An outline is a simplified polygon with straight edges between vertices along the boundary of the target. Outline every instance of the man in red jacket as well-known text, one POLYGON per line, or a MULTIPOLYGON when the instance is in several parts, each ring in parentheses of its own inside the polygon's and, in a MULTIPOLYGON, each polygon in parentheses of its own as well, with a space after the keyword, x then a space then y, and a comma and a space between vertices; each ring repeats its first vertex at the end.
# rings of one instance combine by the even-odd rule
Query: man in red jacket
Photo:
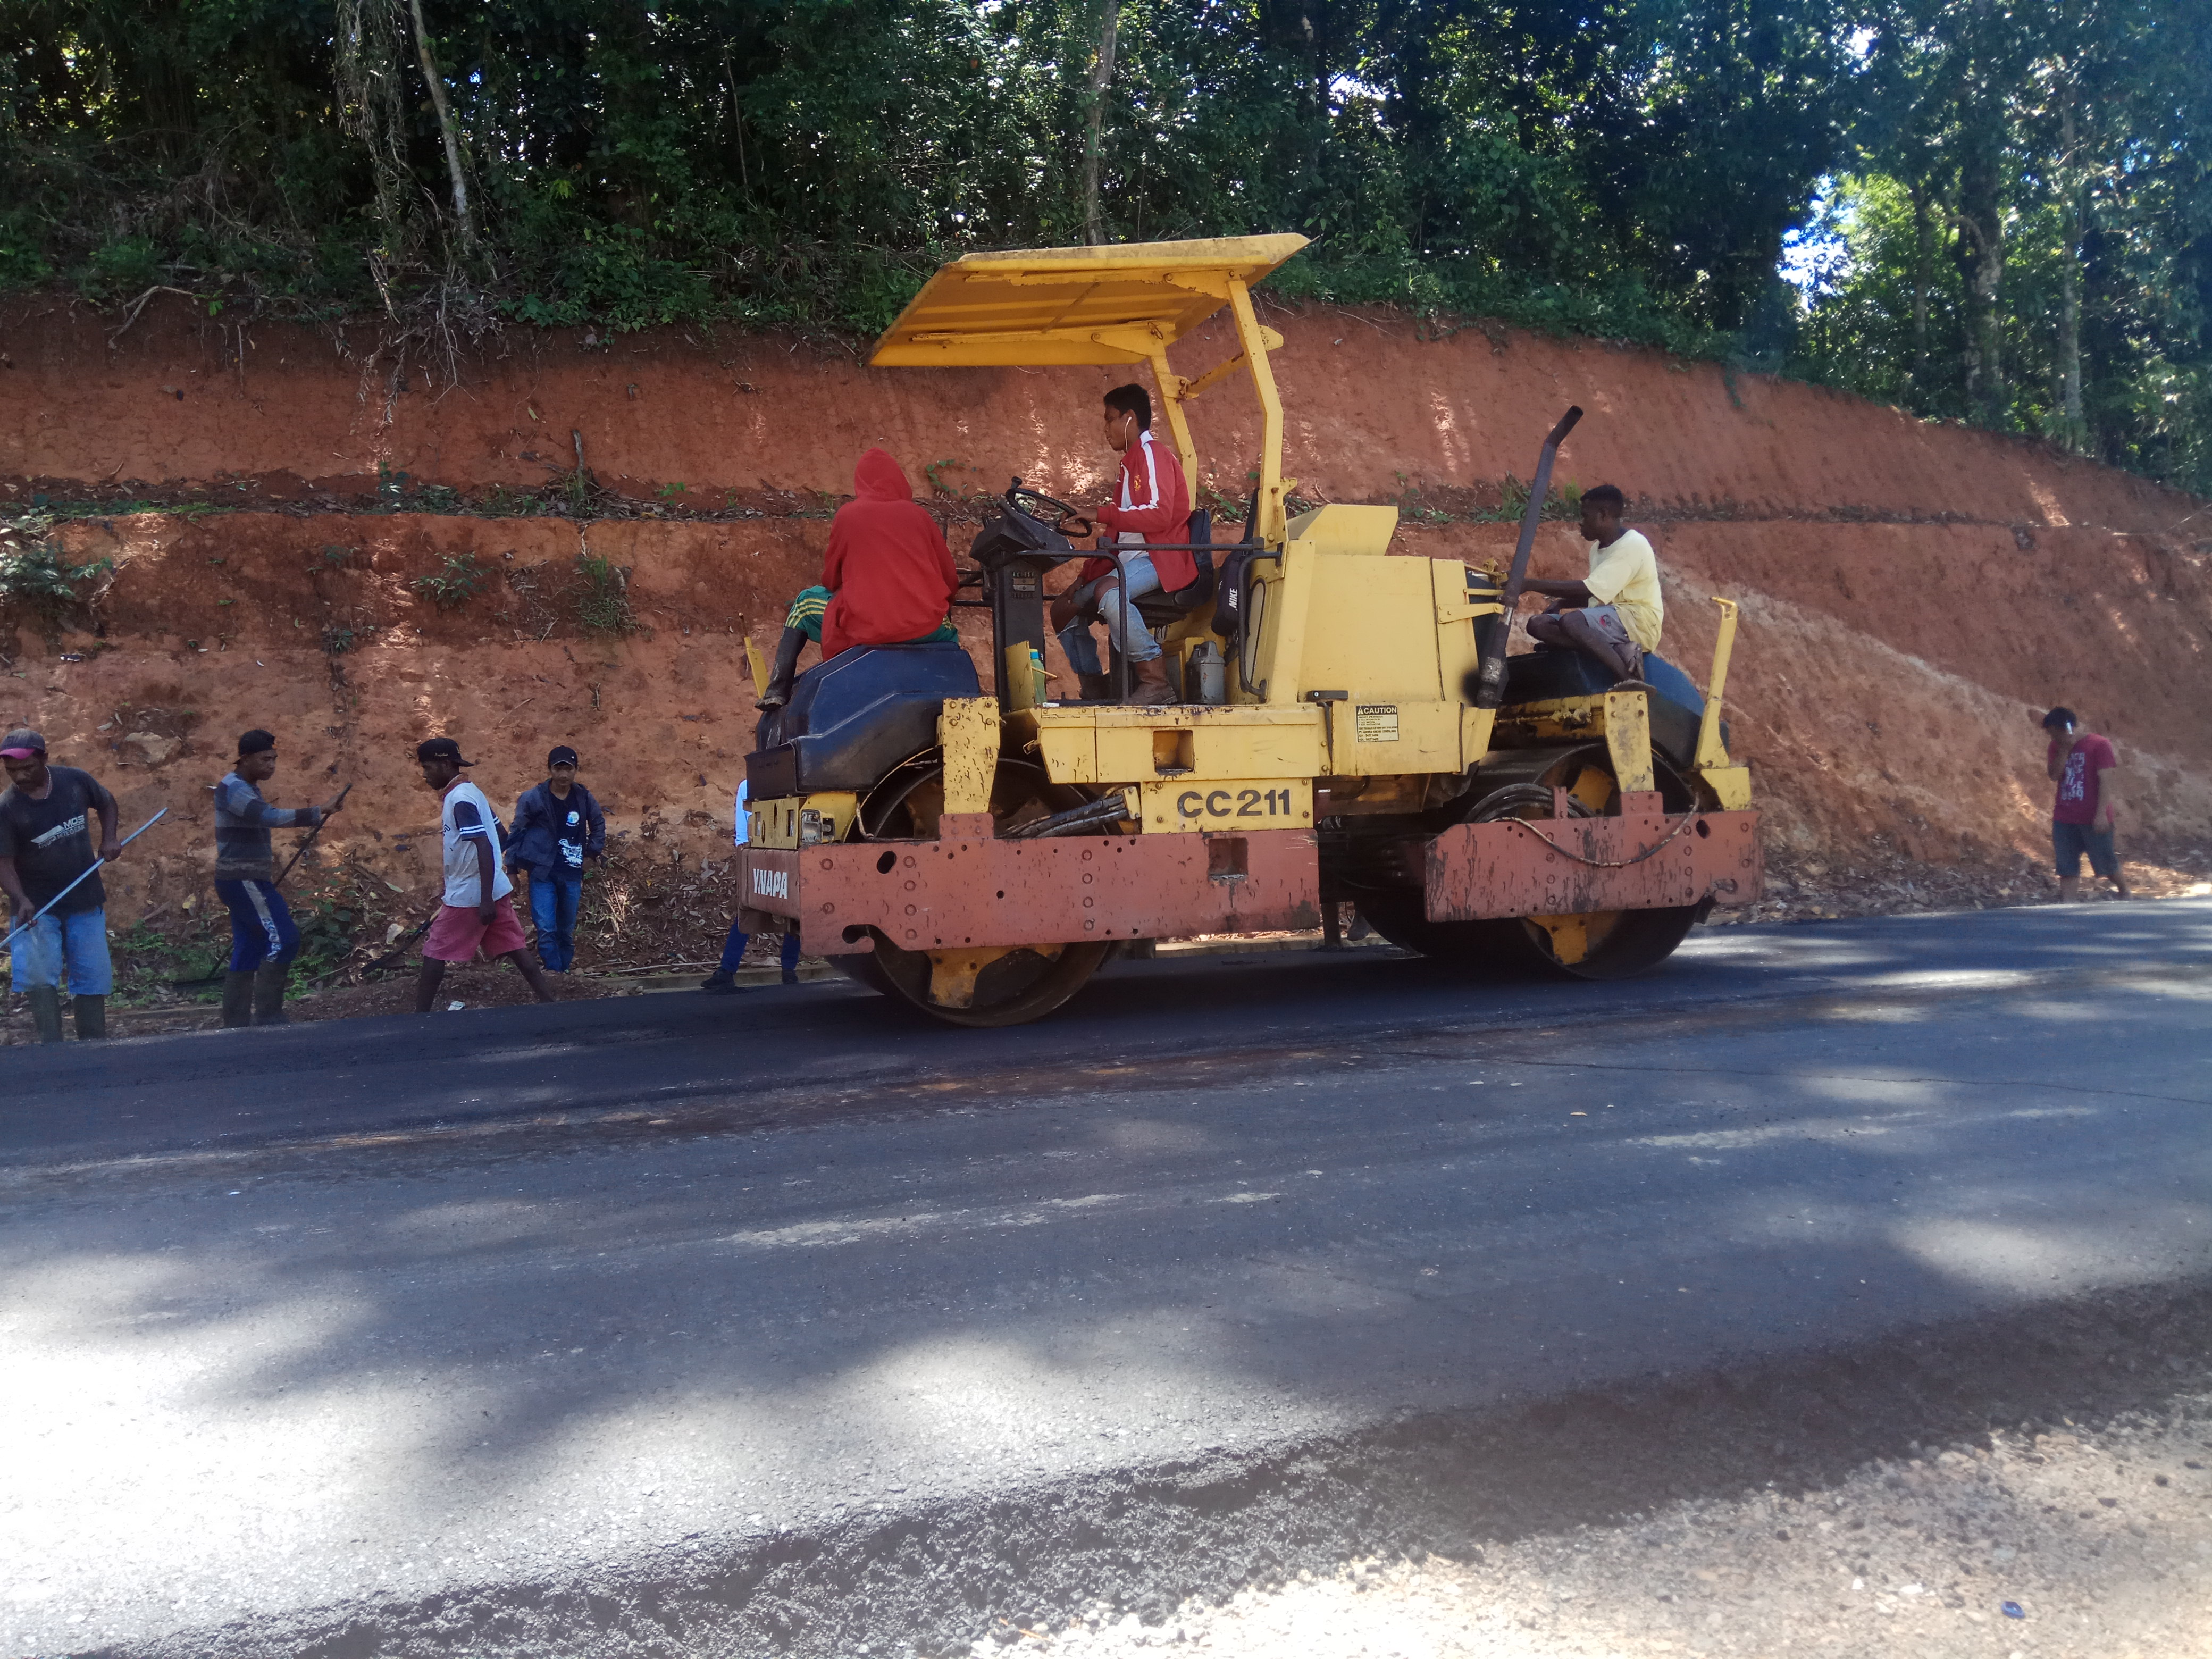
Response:
MULTIPOLYGON (((1130 702, 1161 705, 1173 701, 1159 645, 1135 612, 1134 600, 1142 594, 1180 590, 1197 580, 1194 556, 1188 550, 1162 550, 1127 556, 1119 572, 1111 558, 1093 557, 1081 568, 1076 585, 1054 600, 1051 619, 1088 700, 1104 700, 1107 681, 1090 628, 1093 621, 1103 621, 1115 647, 1127 657, 1133 672, 1130 702), (1128 608, 1125 638, 1121 586, 1126 576, 1128 608)), ((1103 395, 1106 441, 1121 455, 1116 500, 1096 511, 1103 545, 1116 541, 1124 550, 1189 541, 1190 495, 1174 449, 1152 438, 1151 399, 1144 386, 1129 383, 1103 395)))
POLYGON ((913 499, 912 488, 897 461, 881 447, 872 447, 860 459, 855 470, 855 499, 839 508, 833 520, 819 586, 802 591, 787 617, 771 679, 757 701, 763 710, 787 703, 800 651, 810 639, 819 643, 824 661, 851 647, 955 640, 948 611, 958 581, 951 556, 935 520, 913 499))

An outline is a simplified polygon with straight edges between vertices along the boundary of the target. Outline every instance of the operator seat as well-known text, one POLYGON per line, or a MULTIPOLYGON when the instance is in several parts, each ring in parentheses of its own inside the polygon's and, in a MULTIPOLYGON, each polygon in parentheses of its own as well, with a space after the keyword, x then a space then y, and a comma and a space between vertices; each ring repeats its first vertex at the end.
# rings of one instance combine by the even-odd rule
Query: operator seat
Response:
POLYGON ((945 699, 980 696, 980 678, 967 650, 956 641, 933 643, 852 647, 796 677, 788 703, 763 723, 760 747, 746 757, 750 797, 761 801, 811 793, 869 790, 900 763, 931 747, 938 741, 938 724, 945 699))
POLYGON ((1191 514, 1188 539, 1197 549, 1193 556, 1198 571, 1194 581, 1180 590, 1147 593, 1132 601, 1132 607, 1146 627, 1152 629, 1174 624, 1214 597, 1216 579, 1210 511, 1201 508, 1191 514))

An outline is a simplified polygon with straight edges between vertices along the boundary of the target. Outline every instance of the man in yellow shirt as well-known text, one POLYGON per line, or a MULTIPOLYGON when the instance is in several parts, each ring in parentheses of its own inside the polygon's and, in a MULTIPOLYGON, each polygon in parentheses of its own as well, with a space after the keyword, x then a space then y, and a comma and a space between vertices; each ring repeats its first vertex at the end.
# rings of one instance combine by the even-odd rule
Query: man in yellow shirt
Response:
POLYGON ((1589 572, 1583 580, 1526 580, 1523 589, 1553 599, 1555 603, 1527 623, 1529 637, 1540 643, 1582 650, 1620 680, 1641 678, 1643 653, 1658 648, 1663 617, 1663 605, 1654 551, 1643 534, 1622 526, 1625 497, 1620 489, 1604 483, 1581 496, 1581 535, 1589 544, 1589 572))

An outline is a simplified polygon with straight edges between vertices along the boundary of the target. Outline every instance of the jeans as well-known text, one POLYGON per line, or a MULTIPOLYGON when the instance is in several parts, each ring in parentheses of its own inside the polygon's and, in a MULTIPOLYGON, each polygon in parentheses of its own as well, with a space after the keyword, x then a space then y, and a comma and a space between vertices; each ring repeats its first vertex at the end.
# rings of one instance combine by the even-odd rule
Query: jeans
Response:
POLYGON ((542 963, 550 971, 568 972, 574 961, 575 922, 580 903, 582 872, 564 869, 533 869, 530 872, 530 904, 537 934, 537 949, 542 963))
POLYGON ((1112 593, 1115 580, 1111 574, 1085 585, 1070 596, 1079 614, 1059 635, 1072 669, 1079 674, 1097 675, 1103 672, 1088 619, 1081 613, 1095 605, 1115 648, 1133 663, 1149 661, 1159 656, 1162 649, 1136 611, 1135 601, 1142 596, 1159 591, 1161 584, 1148 554, 1128 558, 1122 572, 1127 599, 1127 640, 1123 639, 1122 602, 1112 593))
POLYGON ((59 985, 66 956, 69 990, 72 996, 106 996, 112 991, 112 970, 108 949, 104 907, 65 915, 49 913, 16 939, 12 948, 11 978, 15 991, 59 985))
POLYGON ((288 965, 296 956, 301 940, 300 932, 280 891, 268 880, 216 880, 216 891, 229 909, 234 944, 229 963, 231 972, 252 972, 266 963, 288 965))
MULTIPOLYGON (((729 932, 717 971, 725 975, 733 974, 741 964, 750 937, 733 921, 729 932)), ((800 936, 794 931, 782 934, 781 962, 783 978, 788 982, 794 977, 800 957, 800 936)))

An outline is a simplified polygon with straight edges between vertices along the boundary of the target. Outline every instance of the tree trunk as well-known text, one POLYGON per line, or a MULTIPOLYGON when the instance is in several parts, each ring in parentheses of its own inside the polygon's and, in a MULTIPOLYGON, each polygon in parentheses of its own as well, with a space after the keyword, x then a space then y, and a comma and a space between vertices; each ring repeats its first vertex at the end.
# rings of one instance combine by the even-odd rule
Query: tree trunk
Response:
MULTIPOLYGON (((1933 256, 1933 232, 1926 178, 1917 172, 1911 188, 1915 231, 1915 246, 1911 302, 1913 363, 1911 380, 1917 398, 1923 400, 1927 398, 1928 343, 1928 296, 1933 256)), ((1915 412, 1926 413, 1924 407, 1915 412)))
POLYGON ((2075 121, 2070 86, 2062 112, 2062 141, 2064 153, 2059 174, 2066 198, 2063 216, 2067 238, 2060 263, 2062 305, 2058 347, 2060 364, 2063 441, 2078 452, 2086 447, 2086 430, 2081 392, 2081 315, 2080 291, 2081 252, 2086 234, 2087 183, 2077 164, 2075 121))
POLYGON ((2003 425, 2007 410, 2000 349, 2002 321, 1999 308, 2005 253, 2002 234, 2002 149, 1998 134, 1984 134, 1982 142, 1971 143, 1961 166, 1956 256, 1963 283, 1966 325, 1963 354, 1966 398, 1970 410, 1988 426, 2003 425))
POLYGON ((1104 0, 1098 51, 1092 76, 1083 171, 1083 188, 1086 241, 1093 246, 1105 241, 1105 235, 1100 198, 1103 116, 1107 90, 1111 80, 1117 34, 1120 0, 1104 0))
POLYGON ((730 100, 731 121, 741 174, 741 191, 750 195, 749 167, 744 146, 743 129, 743 112, 727 42, 721 51, 721 60, 730 100))
POLYGON ((460 148, 443 83, 431 49, 420 0, 409 0, 420 62, 441 134, 459 234, 464 249, 472 255, 477 252, 477 240, 470 204, 460 148))

